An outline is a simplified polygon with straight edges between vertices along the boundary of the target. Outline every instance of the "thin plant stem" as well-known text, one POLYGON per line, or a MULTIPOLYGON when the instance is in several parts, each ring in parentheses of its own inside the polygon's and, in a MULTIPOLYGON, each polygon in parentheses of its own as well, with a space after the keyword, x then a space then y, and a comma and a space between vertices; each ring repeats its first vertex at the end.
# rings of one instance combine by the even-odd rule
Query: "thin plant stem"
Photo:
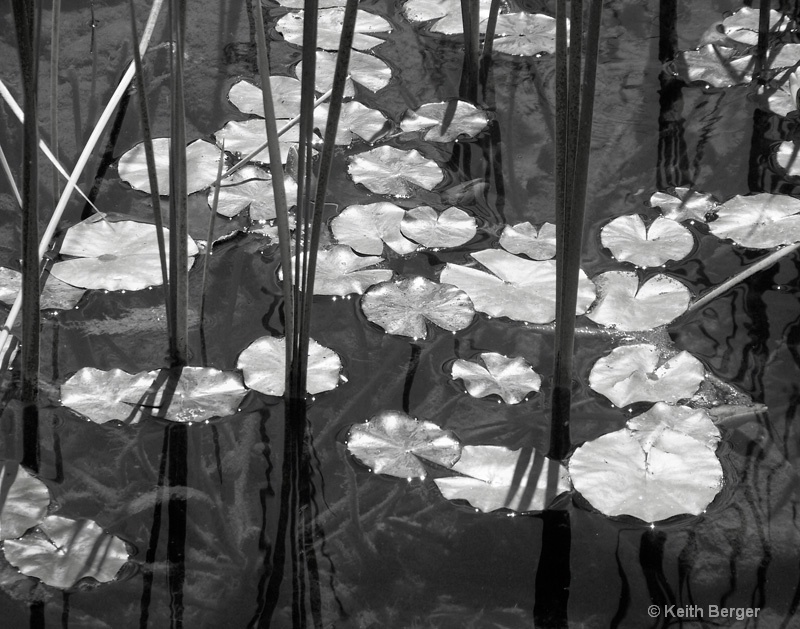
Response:
POLYGON ((0 145, 0 164, 2 167, 17 202, 20 208, 22 207, 22 198, 18 187, 12 173, 4 152, 0 145))
MULTIPOLYGON (((225 159, 225 144, 223 138, 220 152, 220 156, 218 166, 217 179, 213 187, 213 197, 209 222, 203 265, 203 272, 201 286, 200 313, 200 328, 201 336, 204 336, 204 315, 206 299, 206 291, 209 265, 212 252, 213 237, 213 233, 218 206, 219 194, 221 186, 220 180, 225 159)), ((204 355, 203 364, 207 362, 204 355)), ((205 344, 203 343, 203 349, 205 349, 205 344)))
POLYGON ((477 101, 480 60, 479 0, 461 0, 462 23, 464 35, 464 57, 460 89, 460 98, 473 103, 477 101))
MULTIPOLYGON (((60 12, 61 0, 53 0, 52 9, 51 40, 50 81, 50 101, 51 135, 50 141, 54 154, 58 155, 59 138, 58 127, 58 82, 59 50, 60 12)), ((58 173, 54 171, 52 180, 53 192, 53 199, 59 198, 59 188, 58 173)))

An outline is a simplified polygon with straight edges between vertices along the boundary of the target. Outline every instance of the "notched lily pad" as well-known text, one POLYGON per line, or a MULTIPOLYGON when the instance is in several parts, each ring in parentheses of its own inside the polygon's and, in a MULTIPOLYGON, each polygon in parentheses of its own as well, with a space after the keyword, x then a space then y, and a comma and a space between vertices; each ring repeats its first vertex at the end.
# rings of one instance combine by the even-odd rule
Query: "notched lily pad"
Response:
MULTIPOLYGON (((349 101, 342 104, 338 122, 335 144, 345 146, 350 145, 357 137, 369 143, 373 143, 387 133, 390 127, 388 119, 378 110, 369 108, 357 101, 349 101)), ((314 117, 315 124, 319 130, 320 135, 324 134, 326 128, 329 109, 324 103, 315 108, 314 117)))
MULTIPOLYGON (((722 20, 721 29, 725 36, 734 41, 745 45, 754 46, 758 43, 758 38, 760 15, 760 10, 744 7, 722 20)), ((789 24, 788 18, 778 11, 770 10, 768 31, 772 35, 785 32, 789 24)))
MULTIPOLYGON (((273 98, 273 103, 276 118, 288 120, 300 114, 301 82, 296 78, 285 76, 270 76, 270 85, 273 98)), ((245 80, 240 80, 231 87, 228 94, 229 101, 243 113, 264 117, 262 89, 245 80)))
MULTIPOLYGON (((347 80, 344 97, 351 97, 355 95, 354 82, 373 92, 377 92, 389 84, 392 74, 391 69, 384 61, 373 55, 353 50, 351 52, 348 72, 351 78, 347 80)), ((316 56, 315 89, 321 93, 330 89, 333 83, 337 53, 318 50, 316 56)), ((302 62, 295 69, 296 77, 302 77, 302 62)))
POLYGON ((784 170, 787 176, 794 177, 800 176, 800 144, 790 141, 780 142, 776 149, 775 159, 780 168, 784 170))
MULTIPOLYGON (((461 7, 460 0, 408 0, 403 6, 403 13, 410 22, 424 22, 435 20, 430 27, 431 32, 449 35, 463 33, 463 21, 461 15, 461 7)), ((485 20, 488 19, 492 0, 479 0, 479 13, 478 18, 480 25, 481 32, 485 32, 485 20)))
POLYGON ((377 255, 382 255, 384 243, 400 255, 408 254, 417 249, 417 245, 405 238, 401 232, 401 223, 406 213, 404 209, 387 201, 365 205, 353 205, 346 208, 331 221, 331 229, 334 236, 340 243, 347 245, 359 253, 377 255))
POLYGON ((679 222, 687 220, 707 221, 707 215, 716 210, 718 203, 712 195, 696 191, 686 187, 677 187, 666 192, 657 192, 652 195, 649 201, 650 207, 659 207, 666 218, 679 222))
POLYGON ((662 217, 657 218, 647 227, 641 216, 636 214, 617 217, 601 229, 601 241, 604 247, 608 248, 616 259, 632 263, 637 266, 646 267, 660 266, 671 260, 681 260, 690 253, 694 245, 694 239, 690 231, 675 221, 662 217))
POLYGON ((685 351, 667 358, 655 346, 647 344, 636 344, 617 347, 609 354, 599 359, 593 366, 589 376, 589 387, 606 397, 614 404, 621 407, 640 401, 660 401, 673 403, 683 399, 691 398, 696 392, 705 378, 705 370, 701 362, 685 351))
MULTIPOLYGON (((363 294, 370 286, 389 280, 394 273, 389 269, 374 269, 368 268, 385 261, 380 256, 371 256, 363 257, 355 254, 348 245, 337 245, 327 249, 319 250, 317 260, 317 270, 314 286, 314 294, 325 295, 345 296, 351 293, 363 294)), ((293 256, 292 265, 295 260, 293 256)))
MULTIPOLYGON (((250 219, 254 221, 264 221, 276 218, 276 212, 271 174, 267 171, 256 166, 246 166, 229 177, 224 179, 220 187, 217 209, 218 214, 231 218, 249 208, 250 219)), ((284 187, 286 194, 287 208, 296 205, 297 189, 296 181, 287 175, 284 179, 284 187)), ((210 208, 213 203, 214 190, 208 192, 208 202, 210 208)))
POLYGON ((425 131, 424 140, 431 142, 451 142, 461 136, 470 137, 475 137, 488 126, 488 117, 486 113, 468 102, 458 100, 454 101, 424 104, 414 111, 408 111, 400 123, 400 127, 403 132, 425 131))
MULTIPOLYGON (((738 48, 730 47, 710 43, 693 50, 680 52, 668 66, 674 75, 687 82, 703 82, 715 87, 721 88, 750 83, 756 65, 754 55, 742 53, 738 48)), ((794 66, 800 58, 800 44, 784 44, 768 50, 767 69, 777 71, 794 66)))
POLYGON ((348 451, 357 459, 376 473, 408 479, 416 478, 425 479, 426 473, 422 461, 428 461, 449 468, 458 460, 461 453, 461 444, 451 431, 444 430, 432 422, 417 420, 404 413, 397 411, 384 411, 361 424, 354 424, 348 433, 347 442, 348 451))
POLYGON ((427 321, 452 332, 466 328, 473 321, 474 311, 472 303, 466 293, 451 285, 444 283, 435 283, 423 277, 405 278, 395 282, 385 282, 370 289, 363 297, 361 303, 362 309, 367 319, 383 328, 388 333, 409 336, 415 339, 427 339, 427 321))
POLYGON ((627 331, 647 330, 669 323, 686 311, 691 297, 689 290, 679 281, 662 274, 655 275, 640 286, 638 277, 635 272, 610 271, 592 278, 598 289, 598 302, 587 315, 592 320, 599 324, 627 331))
POLYGON ((786 195, 761 193, 748 196, 737 196, 720 205, 717 210, 717 219, 709 224, 710 231, 719 238, 729 238, 739 245, 750 248, 763 249, 789 244, 800 241, 800 200, 786 195))
MULTIPOLYGON (((266 142, 267 138, 264 120, 259 118, 255 118, 243 121, 231 121, 225 124, 223 128, 214 134, 221 147, 223 140, 226 151, 242 156, 250 153, 266 142)), ((280 137, 279 145, 282 163, 286 164, 291 148, 296 146, 299 139, 299 130, 297 125, 280 137)), ((253 160, 262 163, 269 164, 268 148, 264 148, 254 156, 253 160)))
POLYGON ((4 550, 7 560, 24 574, 38 579, 51 586, 64 589, 74 587, 81 579, 90 578, 100 582, 108 582, 114 580, 121 567, 128 561, 129 555, 125 544, 122 540, 103 531, 101 527, 91 520, 76 520, 54 515, 46 517, 37 527, 19 539, 4 541, 4 550))
MULTIPOLYGON (((265 394, 275 396, 282 396, 285 390, 285 338, 265 336, 258 339, 241 352, 237 361, 237 368, 243 371, 245 384, 252 389, 265 394)), ((310 338, 309 346, 306 390, 312 395, 334 389, 338 385, 342 368, 341 360, 335 352, 310 338)))
POLYGON ((451 375, 453 379, 462 379, 469 394, 474 397, 482 398, 493 394, 498 395, 508 404, 516 404, 524 400, 529 393, 539 391, 541 383, 541 378, 524 358, 520 357, 510 358, 494 352, 487 352, 479 355, 478 362, 457 359, 451 368, 451 375))
POLYGON ((498 15, 495 31, 496 37, 492 45, 494 51, 517 56, 532 56, 543 53, 550 54, 555 53, 556 21, 553 17, 542 14, 520 12, 498 15))
MULTIPOLYGON (((383 18, 373 13, 359 10, 357 14, 352 48, 364 51, 383 43, 382 39, 372 36, 373 33, 389 33, 392 29, 390 23, 383 18)), ((317 11, 317 47, 325 50, 334 51, 338 50, 343 24, 344 8, 330 8, 317 11)), ((277 31, 281 33, 287 42, 301 46, 303 42, 303 31, 304 11, 298 11, 285 14, 278 21, 275 27, 277 31)))
MULTIPOLYGON (((216 179, 219 160, 221 156, 219 149, 212 144, 203 140, 197 140, 186 146, 187 190, 189 194, 202 190, 210 186, 216 179)), ((122 155, 117 166, 120 178, 136 190, 151 193, 150 183, 145 154, 144 143, 140 143, 122 155)), ((169 168, 170 138, 157 138, 152 140, 159 194, 165 196, 169 196, 169 168)))
MULTIPOLYGON (((150 286, 162 285, 162 275, 155 226, 131 221, 112 222, 96 220, 82 222, 70 228, 67 232, 62 245, 61 254, 80 257, 55 263, 50 271, 53 276, 73 286, 90 289, 121 290, 140 290, 150 286)), ((195 256, 199 251, 193 240, 187 239, 188 256, 195 256)), ((168 230, 164 229, 165 244, 168 252, 169 236, 168 230)))
POLYGON ((46 515, 50 502, 50 495, 47 486, 40 480, 30 474, 17 464, 5 461, 0 469, 0 487, 2 491, 3 500, 0 504, 0 540, 7 540, 20 537, 30 528, 40 523, 46 515))
MULTIPOLYGON (((40 297, 40 306, 41 310, 54 309, 71 309, 77 304, 85 293, 85 289, 72 286, 60 280, 48 272, 46 276, 45 284, 40 297)), ((11 268, 0 267, 0 301, 10 305, 14 302, 22 287, 22 273, 11 268)))
POLYGON ((681 406, 675 406, 658 401, 650 410, 629 420, 627 426, 642 444, 646 448, 657 442, 661 434, 668 429, 677 431, 695 439, 710 449, 715 450, 721 439, 721 435, 711 416, 707 410, 681 406))
POLYGON ((519 512, 541 511, 546 509, 559 494, 571 490, 566 470, 559 462, 548 459, 536 451, 525 453, 530 457, 529 461, 522 458, 524 450, 510 450, 500 446, 482 445, 478 446, 464 446, 459 460, 451 469, 464 475, 438 478, 434 481, 446 499, 453 500, 465 500, 478 510, 488 512, 506 508, 519 512))
POLYGON ((451 207, 444 210, 441 214, 437 214, 435 210, 428 206, 419 206, 406 212, 402 220, 400 227, 403 234, 427 248, 443 248, 459 246, 468 242, 477 234, 477 224, 474 218, 459 208, 451 207))
POLYGON ((348 160, 348 171, 354 182, 363 184, 371 192, 399 197, 409 197, 419 188, 431 190, 444 180, 443 170, 432 160, 425 158, 416 150, 406 151, 388 146, 382 146, 365 152, 351 156, 348 160))
POLYGON ((522 254, 534 260, 546 260, 554 258, 556 254, 556 225, 546 222, 538 229, 529 222, 524 222, 512 226, 508 225, 505 226, 499 240, 501 247, 513 254, 522 254))

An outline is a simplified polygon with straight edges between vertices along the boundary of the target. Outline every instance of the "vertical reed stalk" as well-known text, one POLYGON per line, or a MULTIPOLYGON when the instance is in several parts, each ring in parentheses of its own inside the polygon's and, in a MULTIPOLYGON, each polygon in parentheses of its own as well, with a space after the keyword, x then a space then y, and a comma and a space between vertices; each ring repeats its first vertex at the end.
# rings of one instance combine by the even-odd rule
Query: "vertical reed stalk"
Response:
POLYGON ((203 272, 201 286, 200 311, 200 328, 202 359, 203 366, 207 366, 207 361, 204 328, 204 318, 206 298, 206 290, 210 257, 212 253, 213 241, 213 232, 216 219, 223 167, 225 162, 225 143, 223 139, 219 158, 217 176, 214 185, 213 199, 211 207, 206 243, 206 248, 203 263, 203 272))
POLYGON ((464 35, 464 57, 460 87, 460 98, 473 103, 477 103, 479 73, 480 75, 480 33, 479 26, 480 18, 479 13, 480 9, 479 0, 461 0, 462 23, 464 35))
MULTIPOLYGON (((53 152, 57 157, 59 144, 58 121, 58 78, 59 52, 60 12, 61 0, 53 0, 52 7, 51 42, 50 77, 50 102, 51 136, 50 143, 53 152)), ((59 191, 58 172, 54 170, 52 178, 53 194, 53 199, 59 198, 59 191)))

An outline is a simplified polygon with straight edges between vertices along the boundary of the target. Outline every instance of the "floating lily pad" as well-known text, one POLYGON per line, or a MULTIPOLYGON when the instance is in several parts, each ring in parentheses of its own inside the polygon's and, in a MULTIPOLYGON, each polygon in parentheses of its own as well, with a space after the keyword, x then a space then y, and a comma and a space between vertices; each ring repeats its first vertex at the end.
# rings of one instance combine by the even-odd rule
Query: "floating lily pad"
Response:
MULTIPOLYGON (((751 82, 756 63, 754 55, 741 53, 739 49, 711 44, 707 44, 695 50, 681 51, 671 65, 672 70, 675 75, 688 82, 700 81, 715 87, 728 87, 751 82)), ((800 58, 800 44, 783 44, 768 51, 767 69, 778 71, 795 65, 800 58)))
MULTIPOLYGON (((186 146, 187 190, 189 194, 209 187, 216 179, 219 160, 221 156, 219 149, 212 144, 203 140, 197 140, 186 146)), ((133 188, 147 193, 151 192, 145 153, 144 144, 140 143, 121 156, 118 165, 119 177, 133 188)), ((165 196, 169 196, 169 168, 170 138, 157 138, 152 141, 159 194, 165 196)))
MULTIPOLYGON (((71 285, 89 289, 122 290, 140 290, 150 286, 162 285, 162 275, 155 226, 131 221, 110 222, 101 220, 85 221, 70 228, 67 232, 61 248, 61 254, 80 257, 55 263, 50 271, 53 276, 71 285)), ((199 251, 193 240, 189 237, 187 243, 189 256, 195 256, 199 251)), ((168 230, 164 229, 165 244, 168 252, 168 230)))
POLYGON ((639 214, 617 217, 601 229, 601 242, 618 260, 629 262, 642 267, 660 266, 670 260, 681 260, 689 254, 694 246, 694 238, 688 230, 677 222, 663 217, 657 218, 647 227, 639 214))
MULTIPOLYGON (((71 309, 77 304, 85 293, 85 289, 72 286, 62 281, 48 272, 40 298, 40 306, 41 310, 54 309, 71 309)), ((11 268, 0 267, 0 301, 10 305, 14 302, 22 287, 22 273, 11 268)))
POLYGON ((569 473, 574 486, 596 509, 609 516, 631 515, 647 522, 653 522, 682 514, 699 514, 705 510, 721 488, 723 477, 721 465, 713 450, 695 438, 668 427, 661 429, 657 436, 650 432, 632 431, 627 427, 618 431, 604 435, 579 447, 573 454, 569 462, 569 473))
POLYGON ((711 416, 706 410, 682 406, 674 406, 658 401, 651 409, 640 415, 631 418, 627 423, 627 427, 643 445, 646 450, 657 442, 661 434, 668 429, 682 433, 693 438, 710 449, 715 450, 721 439, 720 433, 711 416))
POLYGON ((488 512, 504 508, 520 512, 541 511, 546 509, 559 494, 571 490, 566 470, 556 461, 547 459, 535 450, 527 464, 519 462, 523 450, 512 451, 500 446, 483 445, 479 446, 464 446, 459 461, 452 467, 453 471, 459 472, 464 475, 438 478, 434 481, 444 496, 450 500, 466 500, 479 511, 488 512))
POLYGON ((347 448, 351 454, 375 473, 409 479, 416 478, 424 479, 426 475, 425 469, 420 459, 445 467, 452 467, 461 454, 461 444, 451 431, 444 430, 431 422, 417 420, 404 413, 397 411, 383 411, 365 423, 352 425, 348 435, 347 448))
POLYGON ((800 200, 786 195, 775 195, 767 193, 760 193, 755 195, 734 197, 719 206, 717 210, 717 219, 709 225, 710 231, 719 238, 729 238, 741 246, 758 249, 764 249, 800 241, 800 200))
POLYGON ((400 227, 404 235, 428 248, 441 248, 461 246, 471 240, 477 232, 477 224, 474 218, 464 211, 454 207, 448 208, 438 215, 433 208, 426 206, 419 206, 406 212, 402 220, 400 227))
POLYGON ((797 93, 800 86, 800 69, 794 70, 790 68, 784 74, 777 77, 767 87, 768 98, 767 103, 769 110, 781 116, 785 116, 798 109, 797 102, 797 93))
POLYGON ((714 212, 718 204, 712 195, 700 192, 684 187, 677 187, 672 189, 672 193, 666 192, 657 192, 652 195, 649 201, 651 207, 659 207, 666 218, 680 222, 687 220, 695 220, 706 223, 708 213, 714 212))
MULTIPOLYGON (((214 134, 216 139, 220 144, 224 141, 225 150, 238 155, 245 155, 250 153, 266 142, 267 138, 264 120, 257 118, 241 121, 230 121, 220 130, 214 134)), ((299 129, 296 124, 292 129, 280 137, 279 145, 282 163, 286 164, 291 147, 295 147, 299 139, 299 129)), ((253 161, 269 164, 268 148, 265 148, 254 156, 253 161)))
POLYGON ((116 420, 131 424, 136 423, 146 416, 157 417, 177 422, 197 422, 216 417, 222 417, 234 414, 246 392, 238 374, 210 368, 184 367, 176 381, 157 370, 133 374, 117 369, 105 371, 85 366, 77 372, 61 386, 61 401, 63 405, 98 423, 116 420))
MULTIPOLYGON (((297 78, 285 76, 270 76, 270 84, 275 112, 275 118, 289 120, 300 114, 301 82, 297 78)), ((263 94, 262 89, 245 80, 240 80, 232 86, 228 93, 228 97, 232 104, 243 113, 264 117, 263 100, 263 94)))
MULTIPOLYGON (((282 396, 285 390, 285 338, 265 336, 256 340, 240 353, 237 362, 237 368, 243 371, 245 384, 252 389, 268 395, 282 396)), ((339 383, 342 364, 339 355, 310 338, 308 357, 308 365, 306 389, 312 395, 334 389, 339 383)))
POLYGON ((346 208, 331 222, 332 233, 340 243, 348 245, 358 253, 378 255, 382 254, 384 243, 402 256, 413 251, 418 247, 401 234, 401 222, 407 212, 402 208, 387 201, 364 205, 353 205, 346 208))
POLYGON ((451 142, 460 136, 474 137, 488 127, 488 117, 486 113, 468 102, 457 100, 458 101, 441 102, 424 104, 414 111, 408 111, 400 123, 400 128, 404 132, 426 131, 424 139, 429 142, 451 142))
MULTIPOLYGON (((392 29, 390 23, 383 18, 373 13, 358 10, 352 47, 357 50, 366 51, 384 42, 382 39, 372 36, 373 33, 389 33, 392 29)), ((324 50, 338 51, 344 16, 344 8, 320 9, 317 13, 317 47, 324 50)), ((303 42, 303 19, 304 11, 298 11, 285 14, 278 21, 275 27, 277 31, 281 33, 286 41, 301 46, 303 42)))
MULTIPOLYGON (((382 60, 372 55, 353 50, 351 52, 348 73, 350 77, 347 82, 344 97, 353 97, 355 93, 352 83, 356 82, 372 92, 377 92, 388 85, 392 76, 391 68, 382 60)), ((318 50, 316 56, 315 86, 317 91, 322 93, 330 89, 333 82, 337 53, 334 53, 318 50)), ((299 78, 302 74, 302 62, 296 66, 295 73, 299 78)))
MULTIPOLYGON (((477 310, 496 317, 505 316, 515 320, 536 323, 549 323, 555 319, 555 302, 556 278, 555 261, 529 261, 502 250, 490 249, 470 254, 495 275, 468 267, 449 263, 441 273, 441 281, 458 286, 470 296, 477 310)), ((576 313, 581 315, 595 299, 594 286, 581 270, 576 313)))
POLYGON ((523 222, 513 226, 509 225, 505 226, 499 240, 499 244, 506 250, 514 254, 523 254, 535 260, 546 260, 554 258, 556 254, 556 225, 547 222, 537 229, 529 222, 523 222))
POLYGON ((108 582, 114 580, 121 567, 128 561, 129 556, 124 541, 105 532, 95 522, 88 520, 76 520, 54 515, 46 517, 36 528, 18 540, 5 540, 4 545, 5 558, 25 575, 38 578, 48 585, 59 588, 69 588, 88 577, 100 582, 108 582))
MULTIPOLYGON (((302 9, 305 5, 305 0, 275 0, 279 5, 285 8, 296 9, 302 9)), ((318 0, 318 6, 320 9, 337 7, 344 7, 347 0, 318 0)))
POLYGON ((555 53, 556 20, 552 17, 542 14, 536 14, 520 12, 498 15, 495 31, 496 37, 492 45, 493 51, 518 56, 532 56, 543 53, 551 54, 555 53))
MULTIPOLYGON (((758 41, 760 11, 749 7, 743 7, 722 21, 722 31, 729 38, 739 43, 752 46, 756 45, 758 41)), ((789 21, 782 13, 770 9, 769 25, 768 27, 770 34, 776 34, 786 31, 789 21)))
MULTIPOLYGON (((432 32, 449 35, 463 33, 463 25, 460 0, 408 0, 403 6, 403 13, 410 22, 424 22, 435 20, 429 27, 432 32)), ((491 4, 491 0, 479 0, 479 18, 481 32, 485 32, 485 26, 484 22, 489 16, 491 4)))
MULTIPOLYGON (((246 166, 229 177, 223 180, 220 188, 217 209, 217 213, 223 216, 232 217, 249 208, 250 219, 254 221, 262 221, 274 219, 276 214, 272 181, 270 172, 255 166, 246 166)), ((288 207, 296 205, 297 189, 296 181, 288 176, 284 176, 284 185, 288 207)), ((208 193, 209 208, 213 202, 214 190, 208 193)))
POLYGON ((647 330, 669 323, 686 311, 691 297, 689 290, 679 281, 662 274, 655 275, 640 286, 638 277, 635 272, 610 271, 592 278, 598 289, 598 302, 587 316, 598 324, 628 331, 647 330))
POLYGON ((474 315, 473 305, 466 293, 451 285, 444 283, 435 283, 423 277, 405 278, 395 282, 385 282, 370 289, 364 296, 361 303, 362 309, 367 319, 385 329, 388 333, 409 336, 415 339, 427 339, 427 321, 452 332, 466 328, 472 322, 474 315))
MULTIPOLYGON (((388 119, 378 110, 369 108, 357 101, 349 101, 342 104, 337 127, 336 144, 345 146, 349 145, 358 137, 372 144, 389 130, 388 119)), ((320 135, 325 133, 329 109, 326 104, 321 104, 315 110, 314 116, 315 124, 320 131, 320 135)))
POLYGON ((516 404, 524 400, 528 393, 539 390, 541 383, 541 378, 525 360, 521 357, 510 358, 493 352, 479 354, 479 362, 468 361, 460 359, 456 360, 451 369, 451 375, 453 379, 462 379, 469 394, 474 397, 482 398, 493 394, 498 395, 508 404, 516 404))
POLYGON ((46 515, 50 502, 50 495, 47 486, 41 481, 30 474, 17 464, 13 464, 5 461, 0 469, 0 477, 3 499, 0 505, 0 540, 7 540, 20 537, 30 528, 40 523, 46 515))
POLYGON ((705 378, 705 370, 701 362, 685 351, 667 359, 655 346, 647 344, 617 346, 610 354, 599 359, 592 368, 589 378, 589 386, 606 397, 614 404, 621 407, 640 401, 660 401, 673 403, 683 399, 691 398, 696 392, 705 378))
MULTIPOLYGON (((370 286, 389 280, 394 273, 388 269, 373 269, 367 268, 383 262, 383 258, 376 256, 361 257, 355 254, 348 245, 337 245, 327 249, 321 249, 318 253, 316 273, 314 288, 314 294, 344 296, 351 293, 363 294, 370 286)), ((294 265, 294 256, 291 261, 294 265)))
POLYGON ((419 188, 431 190, 444 180, 443 170, 432 160, 425 158, 416 150, 403 150, 388 146, 382 146, 365 152, 351 156, 348 160, 348 171, 355 182, 363 184, 371 192, 399 197, 409 197, 419 188))
POLYGON ((800 144, 791 141, 787 141, 779 144, 776 150, 776 160, 780 167, 785 171, 788 176, 795 177, 800 176, 800 144))

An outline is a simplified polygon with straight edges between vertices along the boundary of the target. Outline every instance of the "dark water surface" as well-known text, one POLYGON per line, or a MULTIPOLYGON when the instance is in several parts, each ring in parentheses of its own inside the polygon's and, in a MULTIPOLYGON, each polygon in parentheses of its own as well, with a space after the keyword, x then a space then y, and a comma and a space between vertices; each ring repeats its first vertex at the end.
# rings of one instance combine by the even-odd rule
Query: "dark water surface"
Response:
MULTIPOLYGON (((478 316, 471 326, 455 335, 438 330, 424 342, 388 335, 364 319, 356 299, 316 298, 312 337, 341 355, 348 382, 308 403, 310 459, 296 462, 284 430, 284 408, 279 400, 251 392, 237 415, 191 427, 154 420, 133 426, 93 424, 57 404, 57 387, 83 366, 139 372, 164 366, 167 341, 159 290, 112 294, 90 291, 74 310, 47 315, 43 328, 42 377, 53 402, 41 408, 41 474, 63 516, 90 518, 131 545, 134 557, 117 582, 62 592, 20 575, 0 557, 0 624, 5 627, 208 627, 483 628, 800 627, 800 516, 798 512, 798 434, 794 421, 800 399, 800 292, 796 255, 755 276, 668 331, 677 345, 698 357, 709 370, 770 408, 725 430, 720 451, 727 485, 705 514, 648 526, 632 518, 607 518, 580 499, 565 495, 551 512, 533 516, 482 514, 444 500, 431 480, 404 482, 372 474, 348 455, 343 441, 349 426, 386 409, 403 410, 454 431, 464 443, 547 449, 552 337, 518 323, 478 316), (468 396, 448 376, 451 361, 484 351, 524 356, 544 378, 543 391, 516 407, 468 396), (758 609, 758 619, 711 617, 712 607, 758 609), (310 481, 288 482, 298 470, 311 470, 310 481), (307 533, 299 538, 285 534, 295 526, 307 533)), ((661 72, 666 51, 693 47, 709 25, 740 6, 735 1, 608 0, 604 11, 583 268, 589 276, 621 266, 599 244, 599 230, 611 217, 634 212, 656 216, 646 203, 653 191, 689 184, 720 199, 750 192, 798 192, 767 167, 770 144, 796 136, 795 123, 758 109, 749 87, 714 90, 684 84, 661 72)), ((477 139, 437 148, 406 142, 437 160, 448 173, 444 188, 481 177, 489 184, 476 198, 459 204, 479 220, 479 237, 462 249, 388 257, 394 271, 436 278, 445 261, 463 262, 469 252, 494 245, 503 224, 553 221, 553 60, 496 57, 484 96, 497 121, 477 139)), ((242 349, 264 334, 282 335, 276 248, 256 234, 242 234, 214 248, 203 341, 199 332, 200 267, 190 277, 193 363, 232 370, 242 349)), ((94 0, 94 30, 87 2, 63 0, 59 103, 61 157, 71 166, 130 56, 127 2, 94 0)), ((188 2, 187 137, 207 139, 229 119, 244 119, 226 100, 235 80, 255 78, 255 55, 248 2, 188 2)), ((440 37, 401 17, 400 3, 372 0, 360 5, 391 20, 394 30, 374 52, 393 67, 392 83, 376 95, 359 88, 358 99, 397 121, 408 107, 458 96, 461 60, 459 39, 440 37)), ((120 181, 113 163, 141 138, 135 100, 116 120, 115 137, 90 164, 83 185, 102 211, 145 218, 150 199, 120 181)), ((629 415, 587 388, 588 370, 616 341, 589 335, 575 345, 579 377, 572 438, 575 445, 624 426, 629 415)), ((694 255, 666 270, 700 293, 752 262, 758 255, 714 238, 700 224, 694 255)), ((166 54, 162 44, 148 60, 148 95, 156 136, 169 135, 166 54)), ((348 180, 345 157, 371 148, 357 143, 337 153, 329 199, 340 206, 384 200, 348 180)), ((16 206, 4 179, 0 185, 0 264, 16 267, 19 256, 16 206)), ((0 16, 0 76, 14 94, 20 94, 12 15, 7 5, 0 16)), ((288 74, 301 53, 271 30, 273 72, 288 74)), ((12 165, 19 163, 20 128, 3 107, 0 139, 12 165)), ((4 458, 13 458, 20 409, 11 401, 3 413, 4 458)), ((191 224, 194 237, 204 238, 208 212, 200 195, 191 224)), ((516 8, 553 13, 554 2, 529 1, 516 8)), ((272 26, 284 10, 269 4, 266 18, 272 26)), ((75 222, 85 209, 76 199, 67 214, 75 222)), ((48 75, 49 37, 44 34, 43 77, 48 75)), ((44 136, 51 126, 45 104, 40 117, 44 136)), ((152 45, 164 42, 163 15, 152 45)), ((42 103, 49 103, 47 78, 42 83, 42 103)), ((140 4, 137 17, 143 23, 149 6, 140 4)))

